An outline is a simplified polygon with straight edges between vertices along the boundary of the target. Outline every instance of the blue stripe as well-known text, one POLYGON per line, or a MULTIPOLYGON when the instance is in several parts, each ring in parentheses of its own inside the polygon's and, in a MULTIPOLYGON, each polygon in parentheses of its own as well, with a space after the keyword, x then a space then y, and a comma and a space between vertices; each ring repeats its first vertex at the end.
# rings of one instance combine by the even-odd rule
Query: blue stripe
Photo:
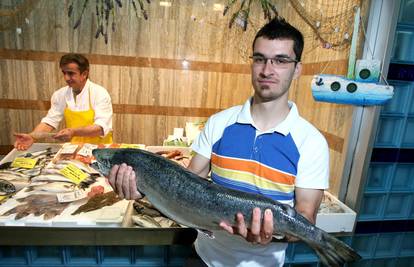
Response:
POLYGON ((292 136, 289 134, 285 136, 277 132, 262 134, 256 137, 256 130, 251 124, 241 124, 237 123, 226 127, 222 136, 213 146, 212 151, 220 156, 250 160, 254 160, 262 164, 289 174, 296 176, 297 172, 297 167, 300 155, 292 136))
POLYGON ((293 200, 294 194, 294 192, 288 193, 281 192, 277 191, 273 191, 259 188, 259 187, 244 183, 239 182, 232 180, 227 179, 212 173, 212 179, 215 183, 225 187, 241 191, 250 193, 263 195, 274 200, 281 201, 289 201, 293 200))

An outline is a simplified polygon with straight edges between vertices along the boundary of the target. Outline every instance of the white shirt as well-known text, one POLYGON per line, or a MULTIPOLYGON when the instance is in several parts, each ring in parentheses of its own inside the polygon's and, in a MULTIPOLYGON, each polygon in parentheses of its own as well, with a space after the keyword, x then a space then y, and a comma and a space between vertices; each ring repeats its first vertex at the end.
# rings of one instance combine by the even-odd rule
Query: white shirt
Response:
POLYGON ((86 111, 90 109, 93 109, 95 113, 94 124, 101 126, 104 132, 104 136, 112 130, 112 113, 113 115, 111 98, 106 89, 99 85, 92 82, 88 79, 83 89, 76 97, 76 102, 72 92, 72 88, 68 86, 63 87, 54 92, 51 98, 51 107, 45 117, 40 121, 55 128, 56 129, 64 116, 64 111, 66 107, 73 111, 86 111), (90 98, 91 107, 89 107, 89 100, 90 98))

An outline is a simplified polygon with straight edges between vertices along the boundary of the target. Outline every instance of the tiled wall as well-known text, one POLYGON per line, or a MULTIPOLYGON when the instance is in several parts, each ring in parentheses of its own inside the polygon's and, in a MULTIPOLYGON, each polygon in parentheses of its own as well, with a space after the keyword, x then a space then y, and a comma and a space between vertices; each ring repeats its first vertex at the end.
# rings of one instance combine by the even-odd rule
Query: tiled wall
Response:
POLYGON ((394 97, 387 105, 383 106, 381 111, 371 160, 363 197, 361 209, 358 215, 356 232, 353 237, 352 246, 363 256, 363 260, 350 266, 414 266, 414 48, 413 44, 414 38, 414 3, 410 1, 402 1, 393 50, 389 72, 389 83, 394 86, 394 97))

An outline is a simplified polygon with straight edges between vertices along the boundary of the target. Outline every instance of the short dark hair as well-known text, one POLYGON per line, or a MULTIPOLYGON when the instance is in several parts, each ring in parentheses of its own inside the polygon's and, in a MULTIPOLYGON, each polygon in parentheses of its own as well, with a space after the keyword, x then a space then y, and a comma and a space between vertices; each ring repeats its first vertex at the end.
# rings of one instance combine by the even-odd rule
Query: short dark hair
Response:
POLYGON ((270 40, 281 39, 286 39, 293 40, 294 44, 293 49, 296 56, 296 60, 300 61, 303 50, 304 44, 304 39, 302 33, 297 29, 290 24, 283 18, 278 17, 273 19, 262 27, 257 33, 254 39, 253 44, 253 50, 256 41, 258 37, 263 37, 270 40))
POLYGON ((68 53, 70 54, 66 54, 61 57, 59 65, 61 68, 65 65, 72 63, 76 63, 78 65, 80 73, 82 73, 87 70, 89 70, 89 63, 88 59, 84 56, 80 54, 72 53, 68 53))

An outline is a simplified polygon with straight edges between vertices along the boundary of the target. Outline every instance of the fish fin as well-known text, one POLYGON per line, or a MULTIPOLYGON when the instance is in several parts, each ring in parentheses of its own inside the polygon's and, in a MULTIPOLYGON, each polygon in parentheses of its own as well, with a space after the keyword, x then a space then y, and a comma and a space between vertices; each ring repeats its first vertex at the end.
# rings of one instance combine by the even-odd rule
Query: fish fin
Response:
POLYGON ((214 232, 208 231, 210 230, 200 229, 196 229, 198 232, 203 234, 211 239, 214 239, 215 237, 213 233, 214 232))
POLYGON ((325 232, 321 232, 321 242, 309 241, 304 240, 310 247, 314 249, 316 253, 319 257, 322 263, 326 266, 343 266, 347 262, 352 262, 361 259, 361 256, 349 246, 335 237, 325 232))

